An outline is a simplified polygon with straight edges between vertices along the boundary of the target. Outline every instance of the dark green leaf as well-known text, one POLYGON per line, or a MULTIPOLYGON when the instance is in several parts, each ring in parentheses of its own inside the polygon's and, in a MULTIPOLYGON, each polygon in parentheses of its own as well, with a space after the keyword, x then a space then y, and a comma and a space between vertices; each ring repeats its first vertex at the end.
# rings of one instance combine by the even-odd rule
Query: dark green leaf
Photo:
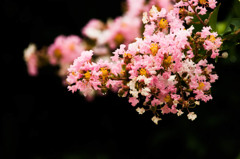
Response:
POLYGON ((211 18, 209 20, 209 27, 210 25, 213 31, 217 31, 217 26, 216 28, 217 23, 217 19, 219 10, 221 3, 214 9, 214 11, 212 13, 211 18))
POLYGON ((235 25, 231 24, 229 26, 232 32, 234 31, 235 27, 235 25))
POLYGON ((224 33, 231 31, 232 32, 238 30, 240 27, 240 18, 231 18, 229 21, 229 22, 224 33))
POLYGON ((234 12, 237 17, 240 17, 240 1, 238 0, 233 1, 235 2, 233 8, 234 6, 233 10, 234 8, 234 12))

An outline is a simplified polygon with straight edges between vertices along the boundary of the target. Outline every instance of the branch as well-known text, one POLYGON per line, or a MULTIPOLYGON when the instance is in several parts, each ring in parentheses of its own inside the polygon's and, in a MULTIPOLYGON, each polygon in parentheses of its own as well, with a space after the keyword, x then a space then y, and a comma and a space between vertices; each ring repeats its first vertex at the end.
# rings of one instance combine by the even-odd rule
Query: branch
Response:
POLYGON ((194 13, 197 17, 202 25, 207 26, 207 23, 206 25, 198 14, 193 8, 191 4, 187 1, 187 2, 194 12, 194 13))

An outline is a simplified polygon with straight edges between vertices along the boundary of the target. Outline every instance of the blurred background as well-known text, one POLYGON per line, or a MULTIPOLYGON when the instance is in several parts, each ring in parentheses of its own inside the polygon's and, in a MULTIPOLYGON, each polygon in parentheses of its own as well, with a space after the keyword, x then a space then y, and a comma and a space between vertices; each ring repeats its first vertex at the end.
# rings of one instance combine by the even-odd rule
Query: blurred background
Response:
MULTIPOLYGON (((49 67, 42 69, 37 77, 28 76, 27 68, 23 59, 23 51, 31 42, 36 43, 39 48, 50 45, 59 34, 69 35, 73 34, 81 36, 81 29, 90 19, 95 18, 106 21, 109 17, 113 18, 122 15, 121 5, 125 1, 119 0, 91 0, 87 1, 73 0, 37 0, 33 1, 27 0, 3 0, 0 5, 1 19, 1 46, 2 50, 0 54, 1 60, 1 79, 2 83, 1 90, 0 125, 0 159, 7 159, 113 159, 145 159, 166 158, 210 158, 240 159, 240 85, 239 81, 240 73, 240 58, 239 54, 240 48, 231 48, 228 60, 220 59, 216 65, 216 71, 220 78, 213 85, 212 92, 213 100, 207 103, 203 103, 194 110, 198 116, 194 122, 187 119, 186 114, 180 117, 172 115, 165 115, 159 125, 155 125, 151 120, 151 114, 138 115, 125 98, 120 98, 115 94, 110 94, 102 97, 98 97, 92 102, 87 101, 77 93, 73 94, 64 87, 60 78, 54 73, 55 68, 49 67)), ((233 0, 221 0, 220 14, 217 20, 221 22, 220 29, 224 25, 230 14, 237 17, 239 8, 234 5, 233 0)))

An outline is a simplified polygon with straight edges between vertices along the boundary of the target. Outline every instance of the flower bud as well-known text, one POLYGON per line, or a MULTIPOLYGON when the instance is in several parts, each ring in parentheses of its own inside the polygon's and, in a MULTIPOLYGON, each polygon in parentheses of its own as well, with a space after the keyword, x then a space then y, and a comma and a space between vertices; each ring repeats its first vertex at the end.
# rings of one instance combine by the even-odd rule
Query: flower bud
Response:
POLYGON ((228 54, 229 53, 226 52, 222 53, 222 58, 226 59, 227 57, 228 59, 228 54))

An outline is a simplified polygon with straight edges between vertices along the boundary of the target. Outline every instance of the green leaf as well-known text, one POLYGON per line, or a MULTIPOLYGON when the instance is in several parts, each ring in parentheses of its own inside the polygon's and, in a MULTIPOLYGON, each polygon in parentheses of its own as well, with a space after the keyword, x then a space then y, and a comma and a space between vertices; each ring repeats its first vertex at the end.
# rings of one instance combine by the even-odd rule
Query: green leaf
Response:
MULTIPOLYGON (((194 28, 194 32, 197 32, 202 30, 203 26, 203 24, 201 24, 199 20, 195 14, 193 17, 193 20, 191 20, 195 23, 192 24, 194 28)), ((204 15, 199 15, 199 16, 204 22, 204 19, 207 19, 209 15, 209 13, 208 13, 204 15)))
POLYGON ((230 48, 235 46, 238 45, 239 41, 240 43, 240 29, 237 30, 233 32, 230 33, 232 34, 223 34, 226 36, 222 36, 223 40, 224 40, 222 45, 221 50, 229 50, 230 48))
POLYGON ((231 18, 229 21, 229 22, 226 28, 225 33, 231 31, 229 32, 233 32, 239 29, 240 27, 240 18, 231 18))
POLYGON ((234 3, 234 7, 233 5, 234 9, 233 7, 234 12, 237 17, 240 17, 240 1, 239 0, 235 0, 234 3))
POLYGON ((212 14, 209 20, 209 27, 210 25, 213 31, 217 31, 217 22, 218 14, 221 3, 214 9, 214 12, 213 10, 212 14))

